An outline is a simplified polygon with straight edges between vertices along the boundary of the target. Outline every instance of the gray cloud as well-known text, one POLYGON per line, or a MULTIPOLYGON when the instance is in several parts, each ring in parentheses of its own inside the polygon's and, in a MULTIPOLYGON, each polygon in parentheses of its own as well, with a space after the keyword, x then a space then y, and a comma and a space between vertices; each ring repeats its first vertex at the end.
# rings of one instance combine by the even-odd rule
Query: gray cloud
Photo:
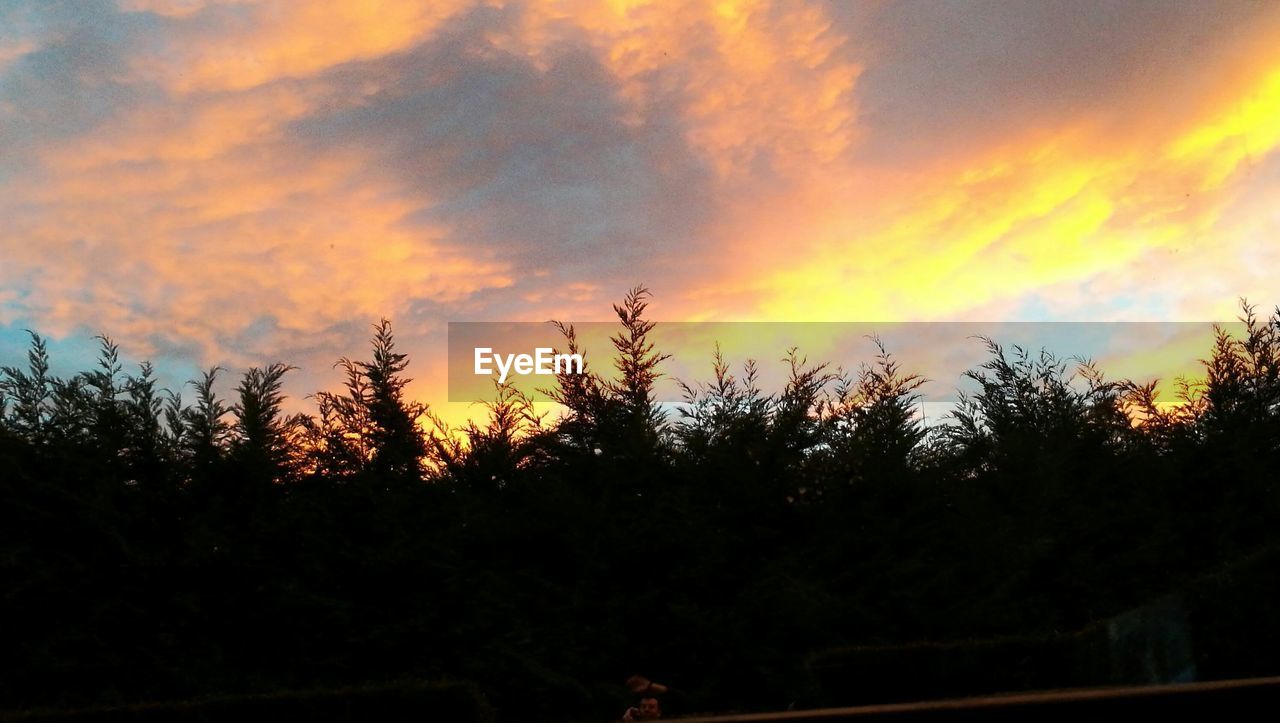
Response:
POLYGON ((153 44, 159 22, 152 16, 117 13, 111 3, 87 0, 83 2, 14 3, 0 8, 0 27, 7 28, 12 41, 30 43, 32 49, 11 62, 0 74, 0 138, 10 153, 72 137, 98 125, 120 109, 154 96, 151 90, 130 80, 128 59, 138 48, 153 44))
POLYGON ((690 249, 698 230, 714 213, 709 174, 685 144, 675 105, 646 107, 639 123, 629 122, 612 78, 588 49, 570 44, 556 48, 543 66, 489 45, 483 37, 505 18, 492 12, 476 12, 441 30, 431 41, 397 56, 344 65, 320 79, 336 106, 295 122, 289 132, 312 155, 352 149, 369 156, 368 174, 388 179, 422 204, 405 222, 452 229, 444 243, 509 264, 517 273, 546 275, 521 279, 531 286, 552 286, 588 276, 594 281, 633 279, 637 266, 662 255, 690 249))
POLYGON ((997 0, 957 3, 907 0, 870 6, 832 3, 835 20, 871 60, 859 86, 861 120, 868 135, 858 151, 861 159, 902 162, 999 138, 1021 128, 1052 125, 1085 112, 1111 117, 1158 102, 1176 114, 1193 96, 1214 84, 1212 61, 1236 49, 1241 32, 1265 20, 1275 21, 1280 5, 1239 0, 1219 2, 1135 0, 1131 2, 1096 0, 1073 2, 1013 2, 997 0))

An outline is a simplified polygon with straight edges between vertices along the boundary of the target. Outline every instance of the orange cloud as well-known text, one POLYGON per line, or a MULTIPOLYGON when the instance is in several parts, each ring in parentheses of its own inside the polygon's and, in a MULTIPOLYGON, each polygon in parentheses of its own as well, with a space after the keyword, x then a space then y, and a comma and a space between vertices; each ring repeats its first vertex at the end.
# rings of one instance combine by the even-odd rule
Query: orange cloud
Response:
POLYGON ((662 103, 676 102, 689 146, 707 158, 720 177, 740 182, 749 181, 766 164, 776 173, 793 174, 812 163, 827 163, 849 148, 856 137, 854 87, 862 66, 839 52, 848 39, 834 28, 820 6, 801 6, 764 0, 726 0, 718 3, 622 1, 529 3, 516 32, 495 34, 490 38, 496 46, 530 56, 538 63, 579 30, 618 84, 618 94, 631 109, 630 123, 644 123, 644 115, 662 103))
POLYGON ((124 4, 127 9, 154 12, 184 21, 178 24, 161 57, 140 56, 134 68, 141 77, 159 77, 167 86, 181 93, 247 90, 280 79, 308 77, 346 62, 375 58, 407 49, 425 38, 442 22, 472 4, 463 2, 412 3, 389 0, 290 0, 283 2, 222 2, 192 3, 137 0, 124 4))
MULTIPOLYGON (((483 258, 442 249, 435 242, 446 232, 402 223, 418 204, 354 178, 363 167, 360 157, 296 157, 286 147, 228 142, 215 122, 210 138, 197 133, 192 140, 218 152, 179 153, 187 126, 175 138, 160 138, 152 147, 141 142, 126 122, 114 144, 105 129, 79 147, 46 154, 47 183, 23 190, 16 201, 30 208, 58 208, 57 214, 31 213, 0 232, 9 273, 31 273, 29 310, 50 333, 63 334, 84 326, 114 334, 140 354, 150 353, 152 335, 215 345, 213 339, 231 337, 264 317, 284 336, 319 333, 334 325, 401 313, 412 298, 457 299, 481 289, 510 285, 511 276, 483 258)), ((209 359, 224 359, 229 352, 244 364, 265 350, 206 348, 209 359)), ((242 108, 242 115, 271 117, 261 109, 242 108)), ((201 127, 201 113, 194 113, 194 127, 201 127)))

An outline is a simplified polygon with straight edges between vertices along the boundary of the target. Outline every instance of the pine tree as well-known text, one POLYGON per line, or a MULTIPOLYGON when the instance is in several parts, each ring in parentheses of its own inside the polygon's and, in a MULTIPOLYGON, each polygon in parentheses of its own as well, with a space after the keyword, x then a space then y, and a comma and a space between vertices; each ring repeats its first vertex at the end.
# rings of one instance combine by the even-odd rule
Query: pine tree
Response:
POLYGON ((49 356, 45 342, 36 332, 28 330, 31 344, 27 354, 29 372, 24 372, 16 367, 7 366, 0 369, 3 378, 0 382, 0 386, 11 400, 12 407, 8 414, 7 426, 16 433, 32 441, 45 442, 44 435, 48 421, 48 405, 53 392, 53 380, 50 374, 49 356))
POLYGON ((418 422, 429 414, 426 405, 408 401, 405 397, 404 388, 413 380, 404 374, 408 366, 408 355, 396 350, 390 321, 384 318, 375 326, 371 341, 372 357, 371 361, 356 361, 343 357, 335 364, 345 371, 344 393, 321 392, 316 394, 320 415, 308 425, 307 435, 317 471, 342 477, 368 472, 382 482, 407 483, 421 480, 423 461, 427 453, 427 440, 418 422))
POLYGON ((371 362, 361 362, 357 364, 367 382, 366 408, 371 429, 369 437, 372 448, 371 469, 379 475, 402 482, 421 480, 421 463, 426 451, 425 437, 417 421, 426 411, 425 406, 406 401, 403 390, 412 379, 403 375, 408 365, 408 355, 396 351, 390 321, 384 318, 376 327, 372 342, 373 358, 371 362))
POLYGON ((264 368, 253 367, 244 374, 236 390, 238 401, 231 409, 234 418, 231 454, 251 480, 257 482, 281 481, 291 475, 291 452, 289 436, 297 422, 296 418, 282 417, 283 392, 283 375, 297 367, 276 362, 264 368))

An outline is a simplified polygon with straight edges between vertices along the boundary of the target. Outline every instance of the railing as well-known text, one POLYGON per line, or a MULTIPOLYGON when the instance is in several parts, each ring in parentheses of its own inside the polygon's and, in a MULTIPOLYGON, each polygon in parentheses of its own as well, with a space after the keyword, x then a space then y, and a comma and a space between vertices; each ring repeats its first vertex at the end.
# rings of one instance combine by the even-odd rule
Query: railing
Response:
POLYGON ((1114 687, 1000 695, 938 701, 785 712, 709 716, 679 719, 684 723, 765 723, 774 721, 873 722, 988 720, 995 721, 1049 721, 1150 720, 1175 715, 1201 720, 1230 720, 1247 711, 1274 711, 1270 717, 1280 708, 1280 677, 1269 677, 1134 687, 1114 687))

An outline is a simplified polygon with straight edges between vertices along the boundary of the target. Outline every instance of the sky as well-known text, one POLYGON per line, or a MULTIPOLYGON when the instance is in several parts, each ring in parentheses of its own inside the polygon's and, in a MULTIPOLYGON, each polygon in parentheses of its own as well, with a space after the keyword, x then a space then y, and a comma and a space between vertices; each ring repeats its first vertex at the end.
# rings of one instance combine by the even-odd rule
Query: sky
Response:
POLYGON ((95 334, 108 334, 131 360, 151 359, 173 387, 213 364, 233 370, 288 361, 291 404, 340 382, 337 357, 364 355, 374 322, 389 317, 415 380, 409 391, 447 419, 463 420, 476 407, 446 400, 446 324, 461 321, 604 321, 632 285, 651 288, 650 317, 660 321, 1197 321, 1234 319, 1242 296, 1268 309, 1280 302, 1274 282, 1280 249, 1280 2, 768 2, 587 2, 142 0, 0 1, 0 364, 22 364, 29 328, 49 338, 57 367, 69 373, 91 365, 95 334))

